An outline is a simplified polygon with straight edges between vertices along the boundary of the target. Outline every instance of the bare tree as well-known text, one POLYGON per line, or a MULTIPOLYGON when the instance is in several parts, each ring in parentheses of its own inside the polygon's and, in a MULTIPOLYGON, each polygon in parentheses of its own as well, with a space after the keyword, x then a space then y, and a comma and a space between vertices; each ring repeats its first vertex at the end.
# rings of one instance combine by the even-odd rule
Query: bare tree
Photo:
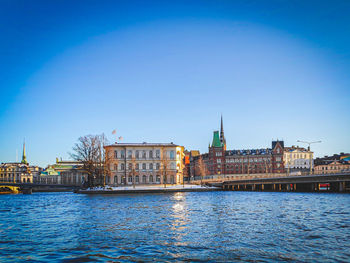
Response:
POLYGON ((107 142, 106 138, 103 133, 102 135, 89 135, 83 136, 79 138, 77 143, 73 147, 73 153, 69 153, 69 154, 73 160, 83 163, 83 169, 88 173, 88 179, 87 186, 90 187, 104 184, 106 171, 105 168, 105 164, 108 158, 105 153, 104 146, 107 142))
POLYGON ((203 185, 203 177, 207 175, 207 171, 206 166, 203 160, 202 156, 199 156, 198 162, 199 172, 200 170, 201 181, 201 185, 203 185))

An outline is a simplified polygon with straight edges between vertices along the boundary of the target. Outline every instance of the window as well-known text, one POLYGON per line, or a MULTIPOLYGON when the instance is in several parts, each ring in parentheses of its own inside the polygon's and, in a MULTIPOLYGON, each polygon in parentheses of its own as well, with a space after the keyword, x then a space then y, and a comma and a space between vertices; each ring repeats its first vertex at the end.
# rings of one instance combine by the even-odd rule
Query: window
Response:
POLYGON ((138 170, 139 170, 139 164, 137 162, 135 165, 135 169, 138 170))
POLYGON ((152 170, 153 170, 153 163, 150 163, 149 165, 149 169, 152 170))
POLYGON ((143 183, 146 183, 146 175, 143 175, 142 180, 143 183))
POLYGON ((114 164, 114 170, 117 171, 118 169, 118 165, 116 164, 114 164))
POLYGON ((159 183, 160 183, 160 175, 157 175, 156 178, 156 182, 159 183))
POLYGON ((129 176, 128 178, 128 182, 131 183, 132 183, 132 176, 129 176))
POLYGON ((173 162, 171 162, 170 167, 170 169, 174 170, 175 168, 175 163, 173 162))
POLYGON ((170 153, 170 159, 173 159, 171 160, 175 159, 175 151, 171 150, 170 153))
POLYGON ((125 151, 123 150, 121 150, 121 158, 124 159, 125 157, 125 151))
POLYGON ((121 170, 124 171, 125 169, 125 164, 123 163, 121 163, 121 170))
POLYGON ((118 157, 118 151, 116 149, 114 152, 114 158, 117 159, 118 157))
POLYGON ((159 159, 160 159, 160 150, 156 150, 156 158, 159 159))
POLYGON ((151 149, 149 152, 149 158, 153 158, 153 151, 151 149))
POLYGON ((138 174, 135 178, 135 182, 138 183, 139 183, 139 178, 138 174))
POLYGON ((149 182, 152 183, 153 183, 153 176, 151 174, 149 177, 149 182))
POLYGON ((129 163, 128 165, 128 169, 131 170, 132 170, 132 163, 129 163))
POLYGON ((159 170, 160 168, 160 163, 156 163, 156 170, 159 170))
POLYGON ((128 150, 128 158, 131 159, 132 157, 132 150, 128 150))
POLYGON ((144 149, 142 152, 142 158, 145 159, 146 159, 146 151, 144 149))
POLYGON ((114 182, 115 184, 118 183, 118 177, 116 176, 114 176, 114 182))
POLYGON ((136 159, 139 159, 139 150, 136 150, 136 154, 134 155, 136 155, 136 159))
POLYGON ((146 163, 143 163, 142 165, 142 169, 145 170, 146 170, 146 163))

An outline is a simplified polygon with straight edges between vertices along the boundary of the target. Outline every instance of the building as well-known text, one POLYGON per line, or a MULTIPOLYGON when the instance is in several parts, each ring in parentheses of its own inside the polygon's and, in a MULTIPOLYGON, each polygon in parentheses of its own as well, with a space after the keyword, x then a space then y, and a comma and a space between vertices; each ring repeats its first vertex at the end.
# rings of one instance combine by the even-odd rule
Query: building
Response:
POLYGON ((56 157, 56 164, 50 165, 40 174, 40 178, 39 182, 46 184, 53 184, 74 185, 79 186, 84 184, 87 180, 88 175, 83 168, 83 163, 69 160, 60 160, 56 157))
POLYGON ((289 172, 302 171, 308 171, 312 170, 313 166, 313 154, 314 153, 309 150, 302 147, 297 146, 294 146, 290 147, 284 147, 284 163, 285 167, 289 172))
POLYGON ((145 184, 180 184, 183 182, 184 158, 184 147, 171 143, 118 143, 111 145, 105 146, 106 154, 107 158, 106 163, 107 174, 106 179, 106 183, 110 185, 145 184))
POLYGON ((60 172, 56 171, 52 166, 48 166, 45 170, 41 172, 40 177, 38 183, 43 184, 61 184, 62 182, 60 172))
POLYGON ((27 163, 26 155, 25 142, 23 145, 22 161, 21 162, 17 162, 1 163, 0 166, 0 182, 26 183, 33 183, 35 177, 41 172, 42 168, 41 168, 37 166, 30 166, 28 162, 27 163))
POLYGON ((213 133, 213 139, 211 144, 208 148, 208 153, 196 156, 190 159, 190 166, 191 178, 197 178, 200 176, 208 176, 219 175, 224 176, 244 174, 271 173, 282 173, 285 171, 283 159, 284 145, 284 141, 273 141, 271 148, 239 150, 226 150, 226 140, 224 135, 223 120, 221 116, 220 132, 215 130, 213 133))
POLYGON ((52 166, 56 171, 60 172, 61 179, 61 183, 67 185, 83 185, 87 180, 88 176, 87 172, 83 169, 83 164, 84 163, 75 161, 67 160, 60 160, 56 157, 56 163, 52 166))
POLYGON ((316 158, 314 162, 315 166, 314 170, 316 174, 325 174, 340 173, 346 171, 346 172, 350 172, 350 155, 349 153, 345 154, 343 153, 339 153, 341 154, 335 154, 332 156, 326 156, 322 158, 316 158))

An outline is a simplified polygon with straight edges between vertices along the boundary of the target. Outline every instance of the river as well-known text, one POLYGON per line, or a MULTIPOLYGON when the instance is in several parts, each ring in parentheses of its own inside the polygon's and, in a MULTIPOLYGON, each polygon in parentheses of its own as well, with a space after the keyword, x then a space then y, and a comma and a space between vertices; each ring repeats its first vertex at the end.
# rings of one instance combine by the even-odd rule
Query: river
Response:
POLYGON ((350 262, 350 194, 310 193, 255 192, 207 192, 201 193, 146 194, 142 195, 84 195, 69 193, 35 193, 31 195, 0 195, 0 262, 18 262, 26 260, 33 262, 98 262, 159 261, 163 262, 176 261, 188 261, 273 262, 289 261, 296 262, 350 262))

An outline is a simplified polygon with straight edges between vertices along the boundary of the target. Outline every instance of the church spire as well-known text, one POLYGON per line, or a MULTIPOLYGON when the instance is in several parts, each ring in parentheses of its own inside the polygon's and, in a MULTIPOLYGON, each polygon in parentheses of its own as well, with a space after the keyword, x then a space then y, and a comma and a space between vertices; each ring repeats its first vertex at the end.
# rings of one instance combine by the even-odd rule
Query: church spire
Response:
POLYGON ((24 140, 23 147, 22 159, 21 163, 26 164, 28 163, 26 157, 25 146, 25 142, 24 140))
POLYGON ((222 113, 221 115, 221 121, 220 136, 220 141, 222 145, 226 148, 226 140, 224 135, 223 120, 222 113))

